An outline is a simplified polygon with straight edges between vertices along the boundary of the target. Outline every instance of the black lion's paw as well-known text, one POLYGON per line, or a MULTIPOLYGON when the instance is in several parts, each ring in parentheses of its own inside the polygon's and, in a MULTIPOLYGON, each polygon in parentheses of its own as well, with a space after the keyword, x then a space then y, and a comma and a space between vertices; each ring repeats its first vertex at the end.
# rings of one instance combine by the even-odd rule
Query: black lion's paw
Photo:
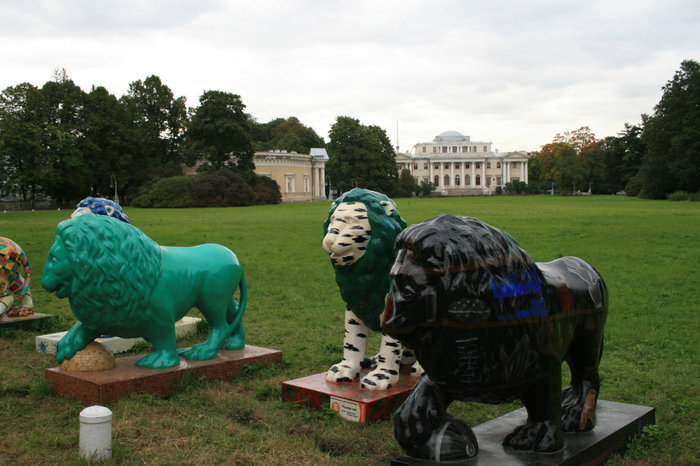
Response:
POLYGON ((435 462, 451 462, 467 460, 476 456, 478 452, 478 445, 477 440, 471 428, 462 420, 446 413, 444 423, 434 430, 426 442, 422 445, 418 446, 406 451, 406 454, 414 458, 435 462))
POLYGON ((561 411, 562 427, 564 432, 585 432, 589 431, 594 427, 595 421, 595 412, 597 401, 597 392, 589 381, 584 381, 573 388, 570 384, 562 390, 562 404, 561 411))
POLYGON ((563 434, 552 421, 545 421, 541 422, 529 423, 518 427, 503 439, 503 446, 517 450, 530 450, 538 452, 555 452, 564 447, 563 434))

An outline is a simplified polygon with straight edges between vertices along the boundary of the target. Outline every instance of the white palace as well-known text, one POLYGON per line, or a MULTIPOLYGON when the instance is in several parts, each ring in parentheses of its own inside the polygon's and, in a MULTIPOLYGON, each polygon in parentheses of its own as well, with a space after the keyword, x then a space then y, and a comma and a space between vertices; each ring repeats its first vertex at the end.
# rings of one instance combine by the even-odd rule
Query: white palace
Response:
POLYGON ((477 195, 490 194, 510 181, 519 181, 528 182, 528 153, 523 151, 501 153, 492 150, 492 142, 471 141, 470 136, 465 136, 456 131, 446 131, 435 137, 433 141, 415 144, 410 153, 397 153, 396 158, 397 167, 400 173, 406 167, 417 182, 433 182, 436 191, 444 195, 477 195))

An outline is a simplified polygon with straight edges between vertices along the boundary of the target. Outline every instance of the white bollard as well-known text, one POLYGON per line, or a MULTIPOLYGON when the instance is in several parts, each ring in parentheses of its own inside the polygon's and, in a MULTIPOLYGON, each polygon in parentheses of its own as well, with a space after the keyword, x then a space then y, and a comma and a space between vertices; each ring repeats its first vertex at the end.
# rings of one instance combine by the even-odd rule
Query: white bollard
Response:
POLYGON ((95 405, 84 409, 79 415, 80 425, 79 445, 80 457, 98 461, 111 459, 112 453, 112 412, 107 408, 99 405, 95 405))

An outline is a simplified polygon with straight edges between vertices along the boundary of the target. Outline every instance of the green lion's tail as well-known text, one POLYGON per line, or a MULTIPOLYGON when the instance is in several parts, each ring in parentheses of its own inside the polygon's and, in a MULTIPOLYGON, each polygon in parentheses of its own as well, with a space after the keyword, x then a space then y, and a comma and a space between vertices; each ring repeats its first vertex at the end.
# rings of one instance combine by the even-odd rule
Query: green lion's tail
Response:
POLYGON ((245 345, 245 334, 242 323, 242 319, 247 303, 247 286, 243 269, 241 269, 241 277, 239 282, 240 296, 240 303, 237 303, 232 296, 227 312, 227 319, 231 329, 231 333, 222 346, 223 349, 232 350, 242 349, 245 345))

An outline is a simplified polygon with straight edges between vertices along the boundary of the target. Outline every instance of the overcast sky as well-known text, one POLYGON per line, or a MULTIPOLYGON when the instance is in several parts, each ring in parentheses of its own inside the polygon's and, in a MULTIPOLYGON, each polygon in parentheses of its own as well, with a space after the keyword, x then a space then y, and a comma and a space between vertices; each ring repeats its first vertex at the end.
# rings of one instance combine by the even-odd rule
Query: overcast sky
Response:
POLYGON ((244 1, 206 0, 0 0, 0 90, 26 81, 39 86, 52 79, 53 69, 65 68, 70 78, 86 92, 94 85, 103 86, 119 98, 127 92, 129 83, 156 74, 178 96, 185 96, 189 107, 196 107, 204 90, 218 90, 238 94, 258 123, 294 115, 328 141, 328 131, 339 114, 384 128, 394 145, 398 136, 402 152, 447 130, 459 131, 476 141, 493 142, 500 151, 537 150, 559 133, 588 125, 598 138, 616 135, 626 123, 639 123, 641 113, 652 113, 661 96, 661 87, 673 77, 683 59, 700 60, 700 0, 575 1, 359 0, 262 0, 244 1))

